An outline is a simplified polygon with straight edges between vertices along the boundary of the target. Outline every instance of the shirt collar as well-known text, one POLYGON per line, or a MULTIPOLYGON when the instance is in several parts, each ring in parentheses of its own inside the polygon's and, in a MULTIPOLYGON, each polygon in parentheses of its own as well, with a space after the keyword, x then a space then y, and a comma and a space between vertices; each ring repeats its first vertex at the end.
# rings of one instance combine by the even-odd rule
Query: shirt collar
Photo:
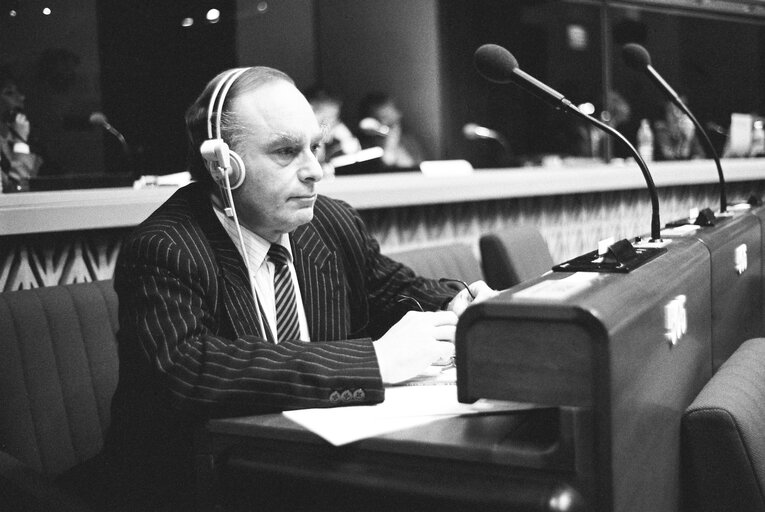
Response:
MULTIPOLYGON (((242 235, 250 264, 257 268, 265 261, 271 243, 259 235, 253 232, 241 224, 242 235)), ((230 238, 241 254, 243 250, 240 242, 236 224, 233 219, 229 217, 213 202, 213 208, 218 219, 230 238)), ((286 248, 291 260, 293 257, 288 233, 284 233, 276 243, 286 248)))

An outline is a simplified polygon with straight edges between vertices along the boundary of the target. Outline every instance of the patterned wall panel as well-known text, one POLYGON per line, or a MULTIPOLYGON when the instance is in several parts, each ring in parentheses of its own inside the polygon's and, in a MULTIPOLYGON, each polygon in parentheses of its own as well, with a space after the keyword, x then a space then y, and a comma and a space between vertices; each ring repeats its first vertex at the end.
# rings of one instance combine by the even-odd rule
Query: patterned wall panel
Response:
POLYGON ((125 230, 99 230, 93 231, 53 233, 28 236, 12 236, 0 238, 0 291, 6 291, 108 279, 112 278, 125 230))
MULTIPOLYGON (((642 189, 615 192, 566 195, 365 210, 361 212, 370 230, 376 237, 385 252, 459 241, 471 244, 478 257, 478 241, 480 234, 500 230, 515 223, 536 225, 547 242, 554 261, 561 262, 595 249, 598 241, 612 236, 618 239, 648 234, 650 230, 651 208, 648 193, 642 189)), ((0 291, 5 291, 107 279, 112 277, 122 239, 129 230, 121 229, 43 234, 31 236, 12 236, 0 238, 0 291)), ((707 185, 659 188, 662 223, 688 216, 689 208, 696 206, 719 208, 719 187, 707 185)), ((730 201, 746 200, 753 195, 759 197, 765 196, 765 181, 730 183, 727 191, 730 201)))
MULTIPOLYGON (((459 241, 472 244, 478 256, 478 239, 482 233, 497 231, 514 224, 531 224, 538 228, 547 242, 554 261, 561 262, 595 249, 598 241, 612 236, 618 239, 650 234, 651 207, 649 194, 644 189, 613 192, 536 197, 454 204, 417 206, 405 208, 368 210, 362 213, 370 229, 377 237, 384 251, 459 241)), ((673 187, 659 189, 660 212, 662 223, 686 217, 691 207, 709 207, 716 211, 719 207, 719 187, 710 185, 673 187)), ((740 182, 727 185, 728 202, 744 201, 753 195, 761 198, 765 192, 765 182, 740 182)))

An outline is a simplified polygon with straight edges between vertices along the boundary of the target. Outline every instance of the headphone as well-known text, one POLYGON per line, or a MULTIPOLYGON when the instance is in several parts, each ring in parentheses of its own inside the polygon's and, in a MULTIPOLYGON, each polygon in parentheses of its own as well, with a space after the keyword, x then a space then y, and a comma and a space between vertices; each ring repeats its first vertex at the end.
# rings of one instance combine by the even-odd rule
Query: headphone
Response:
POLYGON ((246 67, 231 69, 219 80, 214 89, 209 102, 207 112, 207 139, 200 145, 200 153, 210 174, 221 190, 221 195, 224 205, 224 213, 234 221, 242 250, 242 254, 255 304, 259 326, 264 338, 268 336, 262 315, 253 280, 253 276, 248 258, 241 227, 233 201, 232 191, 243 184, 245 176, 245 166, 241 157, 229 148, 228 144, 221 137, 221 121, 223 108, 228 91, 239 76, 250 68, 246 67), (213 131, 213 116, 215 120, 213 131))
POLYGON ((200 145, 200 152, 205 164, 213 179, 220 186, 225 206, 224 212, 230 217, 235 217, 235 214, 231 192, 241 186, 245 177, 245 167, 242 158, 235 152, 231 150, 226 142, 222 139, 221 130, 221 121, 226 95, 233 84, 240 75, 250 68, 245 67, 229 70, 218 82, 210 98, 206 116, 207 122, 207 139, 200 145))

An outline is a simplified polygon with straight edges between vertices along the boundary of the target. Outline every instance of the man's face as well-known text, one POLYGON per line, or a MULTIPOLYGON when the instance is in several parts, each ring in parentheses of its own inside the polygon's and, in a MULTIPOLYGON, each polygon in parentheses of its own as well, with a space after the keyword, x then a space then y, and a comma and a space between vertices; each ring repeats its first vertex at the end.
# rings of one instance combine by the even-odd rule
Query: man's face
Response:
POLYGON ((323 133, 308 102, 294 86, 284 81, 276 81, 261 86, 236 98, 233 104, 233 110, 248 131, 234 149, 242 158, 245 164, 246 176, 243 185, 233 193, 240 222, 262 237, 273 242, 282 234, 290 232, 313 218, 313 209, 316 198, 315 184, 322 178, 322 169, 316 157, 322 138, 323 133))
POLYGON ((374 115, 380 122, 382 124, 386 126, 394 126, 402 119, 402 115, 394 103, 390 101, 379 107, 375 110, 374 115))
POLYGON ((18 110, 23 110, 25 98, 14 83, 5 83, 0 88, 0 111, 4 119, 8 112, 18 110))
POLYGON ((340 110, 340 106, 331 102, 317 102, 311 105, 317 119, 321 126, 330 129, 336 125, 339 121, 340 110))

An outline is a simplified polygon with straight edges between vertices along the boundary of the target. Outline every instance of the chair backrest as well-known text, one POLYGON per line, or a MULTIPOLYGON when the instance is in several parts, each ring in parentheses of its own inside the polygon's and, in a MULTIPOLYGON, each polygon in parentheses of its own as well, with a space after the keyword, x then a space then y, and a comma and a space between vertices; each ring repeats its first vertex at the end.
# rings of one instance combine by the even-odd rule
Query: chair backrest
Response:
POLYGON ((494 289, 501 290, 509 288, 529 279, 539 276, 552 269, 553 262, 548 245, 536 227, 528 225, 517 225, 496 232, 483 235, 479 241, 483 274, 488 285, 494 289))
POLYGON ((747 341, 721 366, 684 413, 682 420, 683 488, 685 509, 702 512, 730 510, 740 512, 765 511, 765 338, 755 338, 747 341))
POLYGON ((420 276, 430 278, 439 278, 444 277, 464 280, 467 284, 483 279, 480 263, 469 244, 456 242, 454 243, 387 253, 389 257, 408 266, 420 276))
POLYGON ((0 293, 0 449, 32 468, 47 474, 56 475, 95 455, 101 450, 105 432, 109 423, 111 398, 117 383, 118 369, 116 334, 118 324, 117 297, 110 280, 0 293))

